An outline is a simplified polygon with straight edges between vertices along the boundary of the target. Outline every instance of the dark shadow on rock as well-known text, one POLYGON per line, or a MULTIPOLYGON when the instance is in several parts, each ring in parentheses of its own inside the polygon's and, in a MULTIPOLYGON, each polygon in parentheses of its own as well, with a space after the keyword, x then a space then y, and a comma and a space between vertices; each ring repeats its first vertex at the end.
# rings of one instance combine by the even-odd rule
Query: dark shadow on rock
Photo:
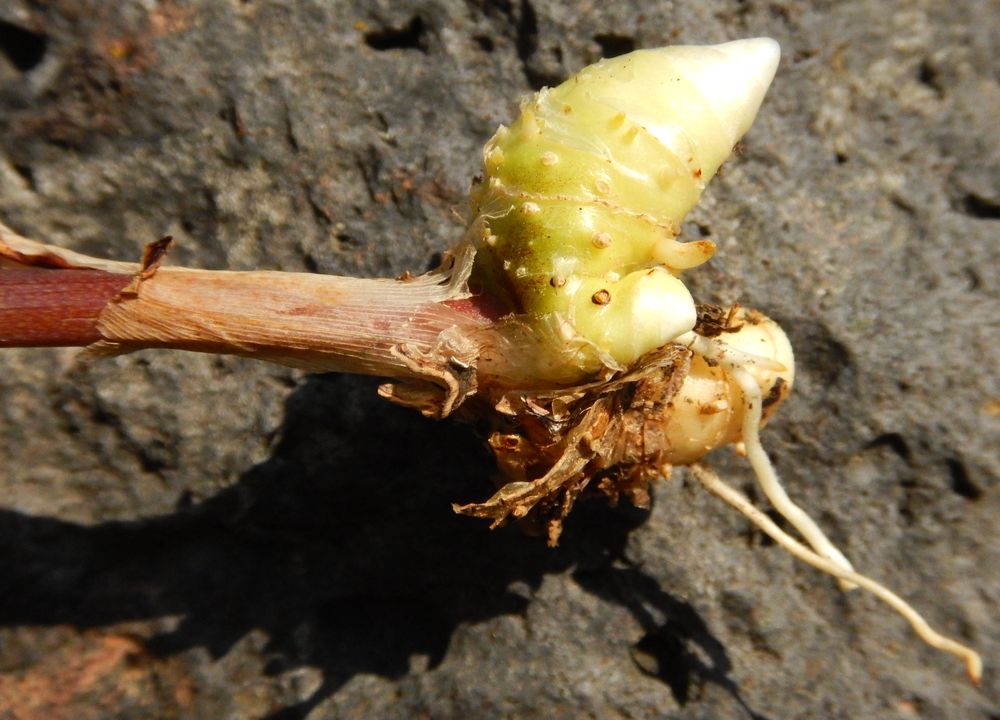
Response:
POLYGON ((301 718, 358 672, 398 678, 408 674, 413 656, 424 655, 432 668, 442 660, 455 627, 525 610, 528 599, 508 588, 515 582, 537 588, 544 575, 574 568, 582 585, 598 595, 629 607, 649 634, 679 638, 681 652, 692 642, 711 658, 710 666, 683 656, 684 672, 664 677, 679 699, 686 699, 691 678, 721 683, 743 704, 730 679, 725 651, 691 607, 665 593, 654 580, 621 559, 629 531, 645 520, 646 513, 630 508, 609 509, 598 503, 582 503, 570 519, 560 548, 554 550, 510 527, 491 533, 478 521, 453 515, 449 503, 483 498, 490 490, 486 478, 493 463, 469 428, 456 423, 434 423, 375 398, 373 381, 329 374, 310 378, 288 398, 282 438, 271 459, 245 473, 239 482, 209 500, 167 516, 88 526, 0 511, 0 550, 9 560, 0 567, 0 626, 69 624, 81 629, 177 614, 183 618, 176 630, 151 638, 148 649, 163 656, 202 646, 218 658, 255 628, 268 634, 269 673, 305 666, 321 668, 324 682, 309 700, 275 713, 272 718, 301 718))
POLYGON ((584 588, 598 596, 626 607, 646 633, 633 649, 633 659, 642 671, 665 682, 670 688, 676 701, 683 706, 695 698, 707 682, 723 687, 752 720, 767 720, 751 709, 743 698, 737 685, 730 677, 732 667, 724 646, 713 634, 693 606, 664 592, 656 581, 634 566, 618 562, 597 571, 579 568, 573 572, 574 579, 584 588))

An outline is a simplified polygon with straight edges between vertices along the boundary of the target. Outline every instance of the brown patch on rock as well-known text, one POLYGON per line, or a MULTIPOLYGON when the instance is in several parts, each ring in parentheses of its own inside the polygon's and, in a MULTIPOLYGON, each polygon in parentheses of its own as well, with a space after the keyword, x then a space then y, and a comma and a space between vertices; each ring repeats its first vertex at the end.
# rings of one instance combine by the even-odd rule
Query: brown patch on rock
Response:
POLYGON ((164 709, 171 707, 180 715, 187 715, 193 707, 195 694, 192 679, 184 673, 179 660, 160 661, 149 654, 140 640, 130 635, 98 631, 75 632, 66 628, 54 628, 46 631, 57 645, 40 655, 37 662, 0 675, 0 700, 5 716, 22 720, 99 720, 110 717, 162 716, 164 709))

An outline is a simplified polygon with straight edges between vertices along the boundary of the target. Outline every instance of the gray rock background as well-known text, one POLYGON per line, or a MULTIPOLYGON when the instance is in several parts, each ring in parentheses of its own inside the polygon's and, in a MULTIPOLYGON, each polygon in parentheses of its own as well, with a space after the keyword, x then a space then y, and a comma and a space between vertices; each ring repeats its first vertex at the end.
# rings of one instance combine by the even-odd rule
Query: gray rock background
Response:
MULTIPOLYGON (((309 0, 56 0, 46 3, 4 0, 0 4, 0 216, 29 236, 93 254, 133 260, 146 242, 169 233, 180 241, 171 262, 213 268, 259 268, 386 276, 424 268, 461 233, 463 201, 483 144, 499 122, 512 119, 520 96, 607 54, 672 43, 703 43, 764 34, 777 38, 785 51, 776 81, 752 132, 689 220, 686 232, 719 243, 716 259, 688 276, 696 298, 757 306, 784 324, 798 353, 798 385, 764 438, 793 496, 812 512, 860 568, 909 598, 934 625, 980 649, 988 666, 981 690, 968 685, 956 660, 924 647, 897 616, 864 594, 843 595, 831 580, 796 562, 679 474, 659 486, 651 513, 587 503, 574 512, 560 548, 452 515, 448 504, 487 496, 492 462, 468 427, 428 421, 377 399, 370 378, 312 376, 232 358, 152 351, 84 365, 71 350, 0 350, 0 718, 978 718, 1000 718, 1000 487, 1000 393, 996 345, 1000 211, 1000 6, 982 1, 731 2, 577 3, 519 0, 424 0, 368 3, 309 0)), ((748 468, 725 450, 711 460, 721 473, 750 491, 748 468)))

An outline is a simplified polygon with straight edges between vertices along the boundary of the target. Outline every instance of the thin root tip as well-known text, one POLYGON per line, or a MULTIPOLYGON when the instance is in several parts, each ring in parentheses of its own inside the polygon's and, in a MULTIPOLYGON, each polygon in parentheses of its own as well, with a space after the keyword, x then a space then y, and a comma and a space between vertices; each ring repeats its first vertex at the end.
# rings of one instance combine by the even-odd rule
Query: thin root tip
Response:
POLYGON ((983 669, 983 663, 981 658, 978 653, 972 652, 966 659, 966 670, 972 684, 979 688, 981 684, 983 669))

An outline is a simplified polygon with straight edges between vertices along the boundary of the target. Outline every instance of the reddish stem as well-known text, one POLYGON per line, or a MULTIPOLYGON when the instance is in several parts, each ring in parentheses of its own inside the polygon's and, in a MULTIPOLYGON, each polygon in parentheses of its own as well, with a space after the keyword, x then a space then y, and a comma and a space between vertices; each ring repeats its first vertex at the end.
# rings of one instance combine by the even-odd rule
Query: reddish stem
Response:
POLYGON ((104 307, 132 280, 133 276, 86 269, 19 269, 0 269, 0 347, 53 346, 85 346, 101 339, 97 326, 97 319, 104 307))
POLYGON ((452 300, 446 300, 442 303, 466 315, 483 321, 494 322, 511 313, 512 309, 501 301, 485 294, 477 294, 467 298, 452 300))

